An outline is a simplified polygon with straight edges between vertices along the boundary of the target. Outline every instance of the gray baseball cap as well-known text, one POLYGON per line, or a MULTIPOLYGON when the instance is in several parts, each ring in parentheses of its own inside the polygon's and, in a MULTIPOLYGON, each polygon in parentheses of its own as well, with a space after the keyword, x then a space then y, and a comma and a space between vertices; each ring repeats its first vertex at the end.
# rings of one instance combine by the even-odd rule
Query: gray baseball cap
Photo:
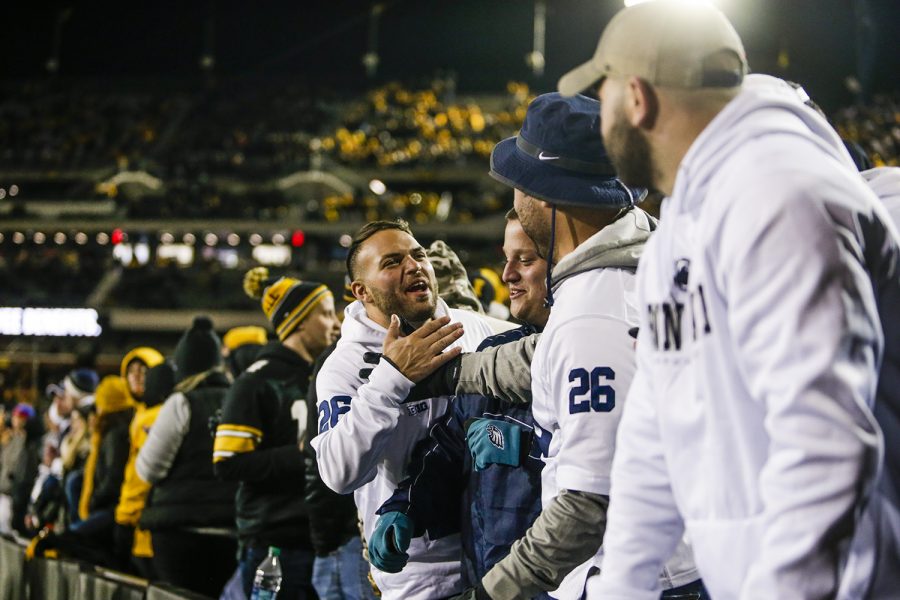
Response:
POLYGON ((590 60, 570 71, 561 78, 558 85, 559 92, 566 96, 572 96, 608 76, 636 76, 658 86, 680 88, 737 87, 748 70, 745 49, 735 29, 720 10, 706 3, 685 3, 656 0, 626 8, 615 15, 603 32, 594 55, 590 60))

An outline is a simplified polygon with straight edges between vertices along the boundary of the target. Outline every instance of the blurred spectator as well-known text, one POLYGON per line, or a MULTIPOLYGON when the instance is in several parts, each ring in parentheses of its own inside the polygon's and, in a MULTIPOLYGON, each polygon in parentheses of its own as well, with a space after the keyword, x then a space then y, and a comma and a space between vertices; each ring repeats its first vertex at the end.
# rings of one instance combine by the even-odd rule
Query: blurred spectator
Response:
POLYGON ((48 436, 52 437, 55 444, 59 450, 63 441, 69 433, 73 411, 77 407, 88 407, 94 403, 94 393, 99 381, 97 373, 91 369, 80 368, 71 370, 59 385, 48 386, 47 390, 53 397, 47 416, 50 430, 48 436))
POLYGON ((134 411, 124 380, 118 376, 110 375, 103 378, 95 392, 95 404, 96 420, 91 436, 91 449, 86 461, 78 509, 79 520, 71 523, 69 530, 82 538, 82 542, 94 546, 111 548, 114 510, 118 502, 128 455, 128 427, 134 411))
POLYGON ((253 369, 240 375, 225 398, 221 422, 217 427, 213 458, 216 474, 223 479, 240 483, 236 504, 238 531, 241 547, 240 571, 244 592, 250 594, 256 567, 265 559, 270 545, 280 548, 284 574, 279 598, 298 600, 316 598, 312 580, 314 555, 310 538, 309 511, 304 501, 304 461, 302 446, 306 443, 308 410, 304 399, 314 359, 337 338, 340 326, 334 311, 334 296, 324 284, 286 277, 270 278, 267 268, 257 267, 246 273, 243 288, 250 297, 261 300, 262 309, 279 338, 261 349, 253 369))
POLYGON ((41 451, 41 461, 38 467, 38 471, 32 487, 25 518, 25 528, 30 534, 49 524, 54 524, 61 520, 64 515, 65 499, 61 482, 63 474, 59 448, 51 437, 44 436, 41 451))
POLYGON ((235 567, 236 543, 233 532, 235 514, 234 503, 236 484, 217 480, 213 472, 213 434, 211 429, 229 386, 222 364, 221 343, 208 317, 197 317, 176 346, 174 354, 176 390, 164 403, 137 458, 137 473, 144 480, 153 485, 140 517, 139 526, 151 532, 153 554, 152 563, 155 574, 164 581, 210 596, 218 596, 235 567))
POLYGON ((230 329, 223 337, 223 345, 222 352, 226 366, 232 377, 236 378, 248 367, 254 362, 261 349, 268 341, 268 333, 264 328, 257 326, 241 326, 230 329))
MULTIPOLYGON (((143 346, 134 349, 127 353, 121 362, 120 373, 126 384, 127 391, 135 406, 135 412, 129 427, 129 437, 130 447, 119 498, 114 514, 115 522, 114 532, 115 554, 119 557, 131 557, 136 535, 135 530, 148 493, 150 489, 150 485, 138 477, 135 467, 140 444, 146 437, 146 433, 155 417, 147 418, 146 412, 152 412, 154 416, 158 410, 146 406, 148 375, 151 369, 164 363, 164 356, 154 348, 143 346)), ((135 561, 135 569, 139 571, 143 569, 145 574, 149 574, 144 561, 135 561)), ((151 549, 141 547, 137 553, 145 558, 152 555, 151 549)), ((128 568, 131 561, 123 559, 123 564, 128 568)), ((152 398, 157 404, 165 398, 152 398)), ((142 534, 136 534, 140 541, 142 534)), ((147 539, 142 545, 150 543, 147 539)))
POLYGON ((36 475, 40 461, 41 425, 34 408, 30 404, 19 403, 12 410, 8 437, 0 455, 0 532, 7 533, 13 530, 25 533, 25 515, 32 484, 36 475))
POLYGON ((96 418, 91 406, 79 408, 72 412, 69 434, 63 439, 60 448, 63 471, 63 483, 67 514, 70 522, 79 520, 78 513, 78 506, 81 494, 84 472, 84 466, 90 453, 90 445, 92 426, 89 421, 96 418))
POLYGON ((507 287, 503 284, 500 277, 493 269, 485 267, 477 270, 470 276, 471 283, 485 313, 493 317, 501 319, 508 319, 510 314, 507 305, 509 301, 509 295, 507 287))

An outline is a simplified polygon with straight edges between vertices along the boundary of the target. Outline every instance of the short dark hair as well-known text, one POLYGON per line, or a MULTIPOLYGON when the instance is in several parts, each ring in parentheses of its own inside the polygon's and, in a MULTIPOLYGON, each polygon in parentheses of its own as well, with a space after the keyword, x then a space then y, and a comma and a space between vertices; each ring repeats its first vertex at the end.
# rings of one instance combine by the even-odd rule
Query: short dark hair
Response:
POLYGON ((511 208, 505 215, 505 219, 508 221, 516 220, 518 222, 519 218, 515 208, 511 208))
POLYGON ((372 221, 363 226, 354 236, 348 250, 346 261, 347 272, 351 282, 355 281, 356 258, 361 245, 368 239, 376 233, 387 230, 397 230, 405 232, 411 236, 413 235, 408 223, 400 218, 392 221, 382 220, 372 221))

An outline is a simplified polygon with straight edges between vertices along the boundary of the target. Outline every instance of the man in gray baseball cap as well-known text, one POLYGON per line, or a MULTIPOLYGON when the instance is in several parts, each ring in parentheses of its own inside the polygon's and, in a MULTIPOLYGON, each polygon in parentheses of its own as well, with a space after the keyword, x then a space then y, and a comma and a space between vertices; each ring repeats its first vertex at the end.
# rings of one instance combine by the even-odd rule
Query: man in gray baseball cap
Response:
POLYGON ((713 598, 891 598, 900 587, 900 510, 897 491, 900 464, 900 320, 893 318, 900 298, 900 248, 886 212, 860 178, 837 133, 793 94, 741 85, 747 65, 741 40, 725 16, 710 4, 655 1, 624 9, 608 23, 593 58, 560 79, 560 92, 571 95, 599 81, 602 133, 611 159, 625 185, 655 188, 667 196, 659 228, 644 250, 636 278, 640 316, 636 372, 618 432, 601 575, 587 583, 588 598, 657 599, 659 567, 686 531, 701 574, 713 598))
POLYGON ((744 49, 738 34, 721 12, 700 7, 661 3, 653 6, 639 6, 619 12, 608 25, 592 58, 563 76, 559 83, 559 92, 570 97, 608 76, 636 76, 654 85, 686 89, 709 88, 731 88, 739 86, 748 69, 744 49))

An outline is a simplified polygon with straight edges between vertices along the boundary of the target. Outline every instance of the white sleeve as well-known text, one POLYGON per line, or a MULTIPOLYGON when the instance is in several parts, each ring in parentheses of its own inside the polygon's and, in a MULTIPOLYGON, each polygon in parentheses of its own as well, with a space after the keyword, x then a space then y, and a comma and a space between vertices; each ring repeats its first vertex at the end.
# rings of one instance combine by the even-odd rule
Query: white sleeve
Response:
POLYGON ((549 369, 546 373, 559 427, 558 435, 562 437, 556 458, 557 464, 556 480, 558 488, 607 495, 610 491, 610 471, 615 445, 615 437, 625 397, 634 373, 633 341, 628 334, 629 324, 605 317, 584 316, 561 324, 554 329, 548 342, 549 369))
MULTIPOLYGON (((641 364, 642 360, 641 345, 638 341, 638 368, 627 398, 616 441, 616 452, 612 467, 612 489, 607 527, 603 541, 604 552, 603 567, 595 587, 591 588, 592 595, 613 600, 658 600, 661 592, 659 574, 681 538, 684 526, 674 501, 661 442, 652 384, 641 364)), ((645 322, 639 331, 648 332, 645 322)))
MULTIPOLYGON (((329 488, 340 494, 351 493, 374 478, 385 447, 390 441, 401 415, 401 407, 395 403, 408 395, 414 384, 384 359, 371 372, 368 382, 362 385, 354 372, 352 379, 340 371, 342 357, 331 355, 317 377, 316 388, 318 403, 318 434, 310 443, 315 450, 321 478, 329 488)), ((353 365, 345 365, 347 369, 359 368, 353 365)))
POLYGON ((751 395, 766 407, 765 427, 769 436, 768 457, 759 477, 764 529, 761 546, 742 586, 741 599, 833 597, 837 586, 840 538, 849 534, 850 521, 860 501, 870 459, 876 445, 876 429, 869 407, 874 398, 883 339, 872 287, 863 265, 850 211, 815 197, 815 180, 806 187, 769 195, 766 202, 750 202, 744 197, 726 218, 717 276, 724 286, 729 303, 728 322, 737 350, 738 364, 751 395))
POLYGON ((184 438, 187 434, 190 424, 190 406, 186 397, 181 393, 176 393, 165 401, 137 457, 136 468, 139 477, 148 483, 155 484, 165 479, 173 463, 184 438))

